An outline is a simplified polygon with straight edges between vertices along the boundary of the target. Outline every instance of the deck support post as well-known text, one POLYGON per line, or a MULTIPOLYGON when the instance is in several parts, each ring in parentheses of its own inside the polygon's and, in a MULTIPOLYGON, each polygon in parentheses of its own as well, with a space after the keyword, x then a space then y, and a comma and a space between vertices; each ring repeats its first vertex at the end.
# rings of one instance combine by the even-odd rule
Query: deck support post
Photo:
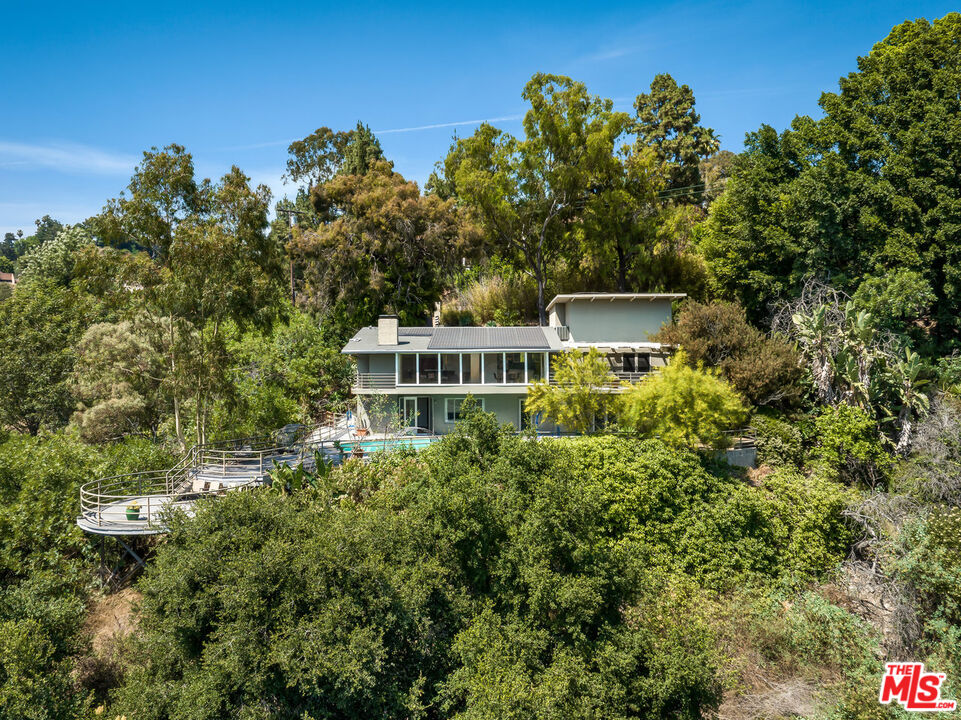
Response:
POLYGON ((130 554, 140 567, 145 568, 145 563, 140 557, 128 544, 124 542, 120 536, 115 536, 117 540, 126 551, 129 555, 130 554))

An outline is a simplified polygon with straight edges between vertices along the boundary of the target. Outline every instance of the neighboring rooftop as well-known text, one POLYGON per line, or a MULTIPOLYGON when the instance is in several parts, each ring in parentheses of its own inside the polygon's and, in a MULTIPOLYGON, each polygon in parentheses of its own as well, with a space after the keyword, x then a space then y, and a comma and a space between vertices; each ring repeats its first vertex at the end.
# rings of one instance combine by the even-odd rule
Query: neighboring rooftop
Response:
POLYGON ((629 301, 681 300, 687 296, 683 293, 585 293, 560 294, 554 297, 546 308, 549 312, 556 304, 560 304, 577 301, 600 302, 629 301))
POLYGON ((5 283, 16 284, 16 279, 13 273, 0 272, 0 283, 5 283))
POLYGON ((378 344, 378 327, 369 326, 360 329, 344 348, 342 352, 351 354, 468 350, 487 351, 547 351, 565 349, 555 328, 535 326, 507 327, 398 327, 398 344, 378 344))

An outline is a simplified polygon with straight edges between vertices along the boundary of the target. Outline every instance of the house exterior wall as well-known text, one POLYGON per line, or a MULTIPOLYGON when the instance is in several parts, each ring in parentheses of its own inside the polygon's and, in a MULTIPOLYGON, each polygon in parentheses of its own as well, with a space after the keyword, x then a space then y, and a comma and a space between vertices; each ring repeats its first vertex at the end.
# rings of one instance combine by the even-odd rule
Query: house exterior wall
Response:
MULTIPOLYGON (((526 393, 511 395, 480 395, 473 396, 479 400, 483 399, 485 412, 494 413, 499 423, 512 423, 517 430, 519 421, 519 402, 526 397, 526 393)), ((447 423, 446 410, 446 399, 464 398, 464 393, 432 397, 433 406, 432 411, 434 433, 445 434, 453 430, 455 423, 447 423)))
POLYGON ((367 356, 369 364, 369 368, 366 372, 377 373, 395 373, 395 355, 391 354, 376 354, 367 356))
POLYGON ((562 311, 557 313, 558 321, 570 327, 571 339, 580 343, 599 343, 648 341, 666 323, 671 321, 671 300, 664 299, 632 301, 622 300, 611 301, 601 300, 594 302, 582 300, 565 303, 562 311))
MULTIPOLYGON (((426 395, 413 392, 396 396, 397 407, 402 413, 405 396, 418 398, 419 411, 423 409, 425 401, 430 405, 430 420, 426 424, 428 429, 437 434, 447 434, 455 428, 455 422, 447 422, 447 399, 464 399, 468 393, 459 393, 439 395, 426 395)), ((483 401, 484 411, 495 414, 499 423, 510 423, 519 430, 520 416, 520 402, 526 398, 526 392, 508 395, 504 394, 474 394, 475 399, 483 401)), ((356 410, 359 418, 363 418, 365 426, 369 418, 367 404, 371 402, 368 396, 357 396, 358 406, 356 410)), ((549 427, 545 424, 542 429, 549 427)))

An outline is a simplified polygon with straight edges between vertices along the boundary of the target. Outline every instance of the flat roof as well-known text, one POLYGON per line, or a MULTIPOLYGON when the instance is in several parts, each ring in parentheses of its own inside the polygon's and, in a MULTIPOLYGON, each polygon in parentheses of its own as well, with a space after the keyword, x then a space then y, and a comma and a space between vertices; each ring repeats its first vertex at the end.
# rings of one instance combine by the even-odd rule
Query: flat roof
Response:
POLYGON ((636 301, 645 300, 649 301, 660 300, 678 300, 687 297, 686 293, 585 293, 560 294, 555 296, 547 306, 548 312, 557 304, 562 304, 581 300, 591 302, 636 301))
POLYGON ((342 353, 354 354, 474 351, 540 351, 563 350, 565 346, 557 334, 556 328, 537 326, 477 327, 398 327, 398 343, 394 345, 378 345, 378 328, 371 325, 360 329, 342 349, 342 353))

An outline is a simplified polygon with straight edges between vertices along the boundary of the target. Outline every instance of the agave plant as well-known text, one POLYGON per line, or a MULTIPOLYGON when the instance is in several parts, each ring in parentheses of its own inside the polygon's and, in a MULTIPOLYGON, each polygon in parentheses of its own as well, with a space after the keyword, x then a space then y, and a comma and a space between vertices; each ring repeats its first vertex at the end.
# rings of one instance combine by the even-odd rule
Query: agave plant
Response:
POLYGON ((809 360, 818 394, 824 404, 833 404, 835 400, 835 389, 834 384, 835 376, 831 348, 831 333, 827 317, 827 307, 823 305, 814 310, 811 314, 795 313, 792 317, 801 351, 809 360))
POLYGON ((927 394, 921 389, 931 381, 926 377, 929 368, 919 355, 906 347, 904 358, 891 363, 889 372, 894 389, 898 396, 899 406, 897 420, 899 435, 896 447, 899 452, 905 453, 910 447, 914 418, 926 415, 930 408, 930 400, 927 394))

